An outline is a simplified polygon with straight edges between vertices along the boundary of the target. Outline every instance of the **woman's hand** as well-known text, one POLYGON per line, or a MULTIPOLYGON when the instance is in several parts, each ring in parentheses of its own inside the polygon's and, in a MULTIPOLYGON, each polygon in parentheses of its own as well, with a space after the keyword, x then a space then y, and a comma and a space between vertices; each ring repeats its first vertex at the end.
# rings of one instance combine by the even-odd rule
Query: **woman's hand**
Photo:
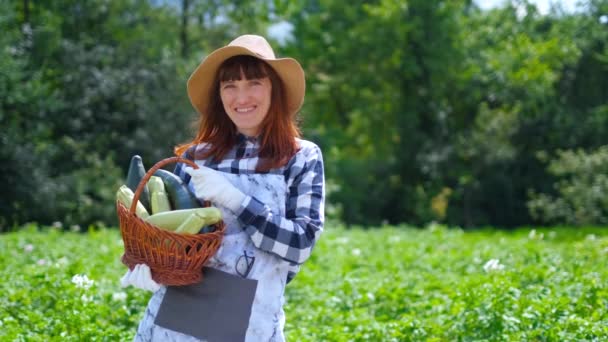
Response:
POLYGON ((240 190, 235 187, 219 172, 210 168, 201 166, 199 169, 194 169, 190 167, 186 168, 185 170, 191 177, 196 196, 205 200, 218 204, 235 212, 240 208, 241 203, 245 200, 245 196, 240 190))
POLYGON ((151 272, 149 266, 145 264, 137 264, 132 271, 129 269, 125 275, 121 279, 121 287, 127 287, 130 285, 148 291, 155 292, 160 289, 160 285, 153 280, 151 276, 151 272))

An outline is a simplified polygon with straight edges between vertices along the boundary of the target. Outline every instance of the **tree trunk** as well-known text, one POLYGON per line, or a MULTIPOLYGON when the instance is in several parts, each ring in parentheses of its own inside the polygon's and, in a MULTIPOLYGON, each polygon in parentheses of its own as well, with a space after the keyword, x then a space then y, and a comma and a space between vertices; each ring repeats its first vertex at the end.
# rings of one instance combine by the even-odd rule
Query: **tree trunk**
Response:
POLYGON ((29 0, 23 0, 23 10, 24 20, 24 24, 29 24, 30 22, 30 9, 29 0))
POLYGON ((180 34, 181 48, 181 54, 184 58, 188 56, 189 52, 188 34, 187 33, 188 25, 188 21, 190 2, 189 0, 182 0, 182 11, 181 30, 180 34))

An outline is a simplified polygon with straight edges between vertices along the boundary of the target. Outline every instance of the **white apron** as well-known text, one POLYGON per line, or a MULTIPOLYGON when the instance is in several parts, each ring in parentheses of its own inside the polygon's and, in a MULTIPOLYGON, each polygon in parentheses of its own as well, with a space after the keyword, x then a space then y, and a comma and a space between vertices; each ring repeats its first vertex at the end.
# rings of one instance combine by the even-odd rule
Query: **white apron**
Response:
MULTIPOLYGON (((275 255, 256 248, 233 213, 225 208, 219 207, 223 214, 223 218, 226 225, 226 232, 220 248, 216 254, 209 260, 207 266, 232 274, 237 275, 236 268, 237 261, 246 252, 248 256, 254 256, 254 261, 246 278, 258 280, 245 341, 249 342, 262 341, 285 341, 283 331, 285 319, 283 310, 284 292, 289 266, 288 262, 275 255)), ((286 189, 284 175, 262 174, 239 175, 223 173, 225 177, 237 188, 247 195, 253 196, 270 207, 273 213, 278 213, 281 217, 285 217, 286 189)), ((151 298, 142 320, 139 325, 135 341, 201 341, 193 337, 153 324, 167 287, 162 286, 151 298)), ((244 274, 241 261, 239 272, 244 274)))

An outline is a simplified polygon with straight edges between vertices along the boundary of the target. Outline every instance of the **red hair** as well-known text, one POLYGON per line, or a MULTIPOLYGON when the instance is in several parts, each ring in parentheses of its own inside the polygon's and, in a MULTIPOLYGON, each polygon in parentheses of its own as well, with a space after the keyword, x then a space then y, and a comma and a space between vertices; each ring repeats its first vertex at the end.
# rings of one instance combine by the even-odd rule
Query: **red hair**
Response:
POLYGON ((301 136, 296 121, 296 113, 289 113, 285 99, 285 90, 282 81, 272 67, 260 59, 250 56, 242 55, 229 58, 219 67, 209 95, 210 101, 206 112, 199 115, 196 125, 198 129, 195 138, 190 142, 176 146, 174 150, 175 154, 180 156, 189 148, 201 143, 209 143, 210 147, 196 158, 205 159, 211 157, 215 161, 221 160, 236 143, 238 131, 236 127, 225 112, 220 96, 219 86, 221 81, 240 80, 243 74, 246 79, 258 79, 268 77, 272 84, 270 108, 268 113, 262 122, 259 136, 260 142, 259 161, 255 171, 265 171, 285 165, 297 151, 296 138, 301 136))

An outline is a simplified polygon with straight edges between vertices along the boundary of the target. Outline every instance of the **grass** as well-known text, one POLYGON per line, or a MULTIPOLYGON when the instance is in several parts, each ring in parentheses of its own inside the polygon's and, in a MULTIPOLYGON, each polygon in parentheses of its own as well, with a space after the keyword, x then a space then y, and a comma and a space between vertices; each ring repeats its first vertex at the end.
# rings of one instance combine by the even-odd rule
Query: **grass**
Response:
MULTIPOLYGON (((327 228, 310 259, 286 291, 286 335, 289 341, 602 341, 608 339, 608 271, 605 261, 608 255, 608 228, 564 228, 541 229, 524 228, 510 232, 489 230, 469 232, 433 225, 422 230, 404 226, 373 229, 346 229, 336 226, 327 228)), ((31 226, 0 237, 0 341, 131 341, 150 294, 134 288, 121 289, 118 280, 126 270, 119 260, 123 250, 118 230, 105 229, 85 234, 31 226), (76 278, 84 276, 93 281, 75 284, 76 278)))

